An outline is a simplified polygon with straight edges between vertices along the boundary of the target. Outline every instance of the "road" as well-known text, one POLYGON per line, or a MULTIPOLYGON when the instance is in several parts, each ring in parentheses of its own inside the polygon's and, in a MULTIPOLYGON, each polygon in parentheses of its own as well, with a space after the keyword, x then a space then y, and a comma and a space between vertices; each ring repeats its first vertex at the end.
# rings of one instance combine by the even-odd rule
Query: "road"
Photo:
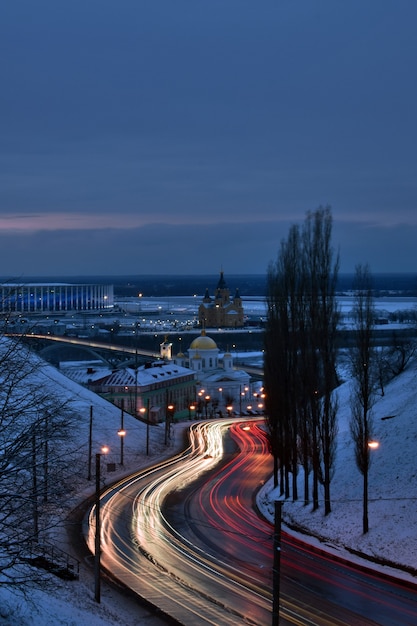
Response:
MULTIPOLYGON (((104 494, 102 509, 103 565, 118 578, 186 625, 271 624, 273 527, 258 516, 253 508, 253 495, 261 482, 272 470, 264 432, 258 422, 249 421, 245 423, 214 421, 194 426, 190 447, 184 454, 169 461, 161 468, 151 468, 144 474, 119 484, 104 494)), ((386 626, 417 623, 417 594, 407 589, 319 555, 307 546, 293 540, 284 534, 282 539, 280 601, 280 624, 313 624, 330 626, 378 624, 386 626)), ((88 541, 93 552, 93 519, 91 519, 88 541)))

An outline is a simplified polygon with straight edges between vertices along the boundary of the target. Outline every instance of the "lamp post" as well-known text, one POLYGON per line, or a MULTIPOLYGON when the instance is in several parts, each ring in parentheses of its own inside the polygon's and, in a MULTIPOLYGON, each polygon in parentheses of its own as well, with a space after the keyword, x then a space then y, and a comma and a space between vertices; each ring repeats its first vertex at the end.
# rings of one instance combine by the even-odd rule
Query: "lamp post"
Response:
POLYGON ((167 445, 168 441, 171 437, 171 424, 173 420, 175 409, 174 405, 171 403, 167 405, 166 413, 165 434, 165 445, 167 445))
POLYGON ((91 476, 92 454, 92 437, 93 415, 93 406, 90 406, 89 428, 89 432, 88 461, 88 480, 91 480, 91 476))
POLYGON ((363 453, 364 457, 363 476, 363 534, 367 533, 369 529, 368 508, 368 484, 370 460, 370 451, 378 448, 380 443, 369 438, 367 421, 365 420, 364 436, 363 443, 363 453))
POLYGON ((279 626, 279 609, 280 587, 280 573, 281 551, 281 528, 282 506, 282 501, 277 500, 275 503, 274 537, 273 546, 274 551, 273 560, 273 598, 272 621, 272 626, 279 626))
POLYGON ((198 392, 198 412, 200 416, 201 418, 202 416, 203 400, 204 390, 205 389, 203 389, 198 392))
POLYGON ((195 404, 190 404, 189 407, 189 417, 191 421, 192 419, 193 421, 196 408, 195 404))
POLYGON ((149 437, 150 415, 150 401, 148 397, 146 404, 146 408, 144 407, 140 407, 142 408, 138 411, 145 417, 146 415, 146 454, 148 457, 149 453, 149 437))
POLYGON ((120 463, 123 467, 124 461, 124 438, 126 434, 126 432, 124 428, 124 401, 122 398, 121 411, 121 421, 120 428, 118 432, 118 434, 120 437, 120 463))
MULTIPOLYGON (((101 471, 101 453, 96 453, 96 481, 95 504, 95 550, 94 569, 95 591, 95 601, 100 603, 101 599, 100 561, 101 557, 101 530, 100 507, 100 493, 101 471)), ((107 454, 109 450, 108 446, 103 446, 101 450, 102 454, 107 454)))

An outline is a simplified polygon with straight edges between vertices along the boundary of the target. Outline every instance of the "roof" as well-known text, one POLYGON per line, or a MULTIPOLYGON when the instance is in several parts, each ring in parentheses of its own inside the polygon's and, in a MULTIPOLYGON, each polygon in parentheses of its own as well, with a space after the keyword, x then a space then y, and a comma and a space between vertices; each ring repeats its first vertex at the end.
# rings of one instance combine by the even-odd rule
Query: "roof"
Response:
POLYGON ((140 387, 149 385, 159 381, 166 381, 171 380, 188 375, 195 375, 194 371, 188 368, 183 367, 176 364, 172 361, 167 362, 163 361, 158 361, 148 366, 141 366, 136 370, 132 368, 127 368, 113 371, 109 376, 101 379, 100 383, 109 386, 124 386, 131 387, 136 385, 140 387))
POLYGON ((224 274, 222 270, 220 273, 220 277, 216 288, 221 290, 223 289, 227 289, 227 286, 224 278, 224 274))
POLYGON ((194 350, 217 350, 218 348, 216 342, 205 334, 205 330, 203 330, 200 336, 193 340, 191 344, 189 349, 194 350))

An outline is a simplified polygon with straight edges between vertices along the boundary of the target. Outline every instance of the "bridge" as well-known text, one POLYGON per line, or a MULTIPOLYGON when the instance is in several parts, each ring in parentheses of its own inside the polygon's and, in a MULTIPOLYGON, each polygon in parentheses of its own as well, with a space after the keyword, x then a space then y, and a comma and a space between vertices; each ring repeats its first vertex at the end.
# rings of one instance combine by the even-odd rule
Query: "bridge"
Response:
POLYGON ((6 333, 10 337, 23 336, 28 339, 32 339, 47 340, 56 342, 97 349, 113 351, 114 352, 122 352, 137 355, 135 354, 146 356, 157 359, 161 357, 160 353, 139 348, 120 345, 111 344, 104 342, 94 341, 83 338, 63 336, 36 334, 29 334, 25 335, 18 333, 6 333))
MULTIPOLYGON (((137 347, 131 347, 123 345, 109 344, 109 343, 75 337, 35 334, 24 335, 19 333, 6 333, 10 337, 24 337, 28 339, 48 340, 49 341, 95 349, 104 350, 148 357, 154 359, 161 359, 160 353, 137 347)), ((233 369, 242 370, 257 377, 263 378, 263 369, 251 366, 247 366, 243 363, 239 364, 235 363, 233 369)))

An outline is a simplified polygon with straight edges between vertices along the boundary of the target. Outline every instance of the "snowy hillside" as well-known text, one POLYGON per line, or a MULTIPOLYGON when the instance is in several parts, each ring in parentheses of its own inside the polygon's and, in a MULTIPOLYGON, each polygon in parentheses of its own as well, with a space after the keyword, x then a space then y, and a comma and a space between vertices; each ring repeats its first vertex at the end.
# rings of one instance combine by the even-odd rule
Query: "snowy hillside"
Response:
MULTIPOLYGON (((334 546, 337 553, 343 546, 411 569, 417 569, 415 557, 417 553, 416 513, 417 493, 417 407, 416 403, 417 373, 415 366, 411 367, 387 386, 384 397, 379 398, 374 408, 374 429, 372 435, 381 445, 372 454, 372 463, 369 476, 369 532, 365 537, 362 533, 362 477, 355 464, 349 429, 350 407, 348 381, 337 389, 339 400, 339 435, 335 475, 331 485, 332 513, 326 518, 323 514, 323 506, 313 514, 310 506, 305 507, 302 502, 285 502, 283 508, 284 520, 302 526, 306 532, 322 538, 324 547, 334 546)), ((112 626, 124 624, 158 626, 164 622, 115 590, 104 585, 101 605, 94 603, 92 569, 81 563, 81 578, 79 582, 55 582, 56 593, 31 593, 33 604, 21 597, 16 599, 0 588, 0 621, 10 626, 36 626, 47 623, 53 626, 74 626, 88 622, 93 625, 112 626)), ((117 433, 120 423, 120 410, 69 380, 52 367, 46 366, 43 371, 47 383, 54 392, 71 398, 80 421, 72 445, 77 448, 86 468, 90 406, 93 406, 93 452, 99 451, 101 444, 107 444, 110 448, 109 460, 118 463, 120 441, 117 433)), ((188 424, 176 425, 175 439, 166 447, 163 440, 163 426, 152 428, 150 435, 150 458, 145 456, 146 426, 125 414, 125 468, 118 466, 115 474, 108 476, 108 480, 142 466, 153 459, 173 453, 182 446, 182 434, 188 424)), ((274 494, 269 480, 257 498, 261 507, 272 520, 274 494)), ((74 504, 93 492, 94 486, 84 478, 78 486, 78 494, 74 499, 74 504)), ((300 494, 302 494, 302 475, 300 471, 300 494)), ((304 539, 315 542, 307 534, 304 539)), ((411 575, 405 575, 410 579, 416 581, 411 575)))
MULTIPOLYGON (((283 506, 283 519, 289 523, 295 524, 320 537, 326 542, 360 551, 372 557, 376 557, 417 571, 417 509, 417 372, 415 363, 386 387, 384 397, 379 397, 373 409, 374 423, 372 438, 379 442, 379 448, 371 452, 372 459, 369 474, 369 532, 364 536, 362 532, 362 486, 363 478, 356 466, 349 427, 350 411, 350 382, 343 383, 337 390, 339 401, 339 428, 335 475, 331 484, 332 513, 324 517, 323 499, 320 509, 312 514, 310 506, 303 506, 303 471, 298 476, 301 502, 286 501, 283 506)), ((274 499, 279 497, 269 481, 257 498, 272 522, 274 499)))

